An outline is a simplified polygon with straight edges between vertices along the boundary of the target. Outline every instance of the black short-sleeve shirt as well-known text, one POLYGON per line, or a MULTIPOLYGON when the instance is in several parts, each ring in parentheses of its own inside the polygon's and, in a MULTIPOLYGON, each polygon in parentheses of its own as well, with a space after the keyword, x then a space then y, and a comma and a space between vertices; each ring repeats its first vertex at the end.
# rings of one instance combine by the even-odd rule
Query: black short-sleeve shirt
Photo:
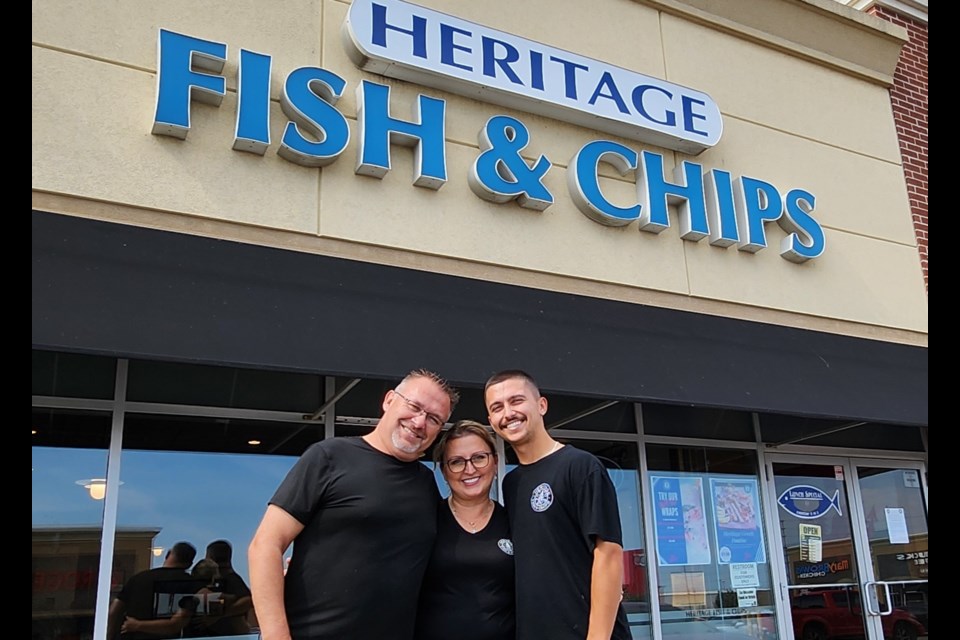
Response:
POLYGON ((412 638, 419 590, 436 534, 436 523, 439 492, 432 472, 419 461, 405 462, 375 449, 359 437, 342 437, 314 443, 299 459, 269 501, 303 523, 305 528, 294 541, 291 561, 285 577, 285 606, 292 637, 296 640, 408 640, 412 638))
MULTIPOLYGON (((504 503, 508 512, 515 552, 517 603, 517 640, 583 640, 588 629, 592 576, 593 554, 596 539, 622 544, 622 534, 615 489, 606 470, 594 455, 570 446, 566 446, 532 464, 520 465, 506 475, 503 483, 504 503)), ((611 637, 615 640, 629 640, 631 636, 625 613, 621 604, 611 637)))
POLYGON ((515 574, 512 542, 506 510, 496 503, 490 520, 483 529, 474 534, 468 533, 458 523, 444 500, 439 506, 437 539, 421 590, 415 640, 515 640, 515 574))

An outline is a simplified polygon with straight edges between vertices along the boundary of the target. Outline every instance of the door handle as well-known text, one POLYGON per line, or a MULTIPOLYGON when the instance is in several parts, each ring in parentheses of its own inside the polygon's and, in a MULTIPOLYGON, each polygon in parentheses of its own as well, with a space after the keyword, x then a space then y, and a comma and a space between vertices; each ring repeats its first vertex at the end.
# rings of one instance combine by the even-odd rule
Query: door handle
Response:
POLYGON ((892 613, 892 601, 888 582, 878 581, 869 581, 864 584, 864 591, 867 597, 866 604, 868 614, 876 616, 885 616, 892 613), (884 599, 887 607, 881 611, 878 588, 884 589, 884 599))

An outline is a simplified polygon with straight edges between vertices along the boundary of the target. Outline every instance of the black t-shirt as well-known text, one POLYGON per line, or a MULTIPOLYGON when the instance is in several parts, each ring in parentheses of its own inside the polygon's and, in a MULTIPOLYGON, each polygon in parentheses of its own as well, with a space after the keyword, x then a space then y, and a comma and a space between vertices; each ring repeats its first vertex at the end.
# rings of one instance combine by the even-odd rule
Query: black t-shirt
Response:
POLYGON ((515 640, 515 574, 512 544, 506 510, 496 503, 490 520, 483 529, 474 534, 465 531, 457 522, 444 500, 439 506, 437 538, 421 590, 415 639, 423 640, 515 640))
MULTIPOLYGON (((199 580, 183 569, 168 567, 157 567, 134 575, 127 581, 117 596, 125 605, 125 615, 142 620, 148 620, 169 618, 181 608, 187 609, 192 615, 195 604, 191 596, 204 586, 204 581, 199 580)), ((120 634, 124 640, 158 639, 158 634, 138 633, 120 634)))
POLYGON ((404 462, 377 450, 357 436, 325 440, 311 446, 296 463, 270 500, 306 526, 294 542, 291 561, 285 579, 285 606, 292 637, 297 640, 407 640, 412 637, 419 591, 435 538, 439 492, 432 472, 420 462, 404 462))
MULTIPOLYGON (((193 637, 238 635, 249 633, 250 629, 246 612, 232 615, 223 615, 218 612, 211 612, 209 619, 197 619, 191 626, 189 632, 193 637)), ((240 575, 235 572, 228 572, 221 575, 210 588, 215 592, 221 593, 227 597, 227 605, 232 604, 236 599, 252 595, 249 587, 240 575)))
MULTIPOLYGON (((596 538, 622 545, 622 535, 615 489, 605 468, 592 454, 570 446, 566 446, 530 465, 520 465, 506 475, 503 484, 504 502, 508 512, 515 551, 517 603, 517 640, 582 640, 588 630, 594 546, 596 538)), ((625 613, 621 604, 611 637, 616 640, 629 640, 631 636, 625 613)))

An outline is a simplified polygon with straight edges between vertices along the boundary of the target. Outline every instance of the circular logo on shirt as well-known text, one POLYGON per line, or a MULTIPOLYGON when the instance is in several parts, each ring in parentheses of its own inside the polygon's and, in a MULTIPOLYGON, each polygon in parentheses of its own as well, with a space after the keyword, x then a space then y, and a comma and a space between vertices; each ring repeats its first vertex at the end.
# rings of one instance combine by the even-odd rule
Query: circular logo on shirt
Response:
POLYGON ((548 509, 553 503, 554 498, 551 486, 547 483, 542 483, 533 490, 530 501, 531 507, 535 512, 542 512, 548 509))
POLYGON ((514 554, 513 545, 511 539, 500 539, 497 544, 501 551, 508 555, 513 556, 514 554))

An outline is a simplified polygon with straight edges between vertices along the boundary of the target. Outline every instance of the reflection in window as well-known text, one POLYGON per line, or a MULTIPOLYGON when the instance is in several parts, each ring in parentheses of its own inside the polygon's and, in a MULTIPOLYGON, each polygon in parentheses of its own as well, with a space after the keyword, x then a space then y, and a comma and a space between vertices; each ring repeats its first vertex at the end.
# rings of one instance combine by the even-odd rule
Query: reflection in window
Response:
POLYGON ((58 640, 70 638, 91 638, 93 630, 103 515, 103 490, 107 464, 106 448, 74 448, 68 443, 83 439, 88 447, 98 442, 107 442, 110 429, 110 416, 106 414, 33 410, 32 481, 32 637, 36 640, 58 640), (84 437, 72 432, 70 424, 77 424, 84 437))
POLYGON ((158 637, 180 637, 175 622, 178 616, 190 618, 182 622, 192 637, 211 637, 225 634, 218 631, 220 627, 232 627, 235 633, 256 635, 255 613, 225 608, 242 595, 228 590, 226 576, 204 576, 202 562, 212 541, 225 540, 232 546, 231 563, 242 589, 249 585, 246 551, 271 496, 297 458, 290 456, 280 456, 193 452, 125 450, 122 461, 117 533, 114 556, 112 598, 135 576, 149 569, 176 587, 163 590, 172 604, 158 610, 156 592, 164 585, 152 582, 143 604, 133 600, 142 596, 135 594, 124 605, 128 616, 133 609, 141 616, 171 624, 158 637), (176 560, 176 544, 188 542, 196 549, 196 556, 185 561, 176 560), (199 593, 207 595, 185 600, 191 607, 179 603, 182 596, 199 593), (231 624, 214 624, 229 616, 231 624), (167 576, 156 569, 167 566, 167 576))
POLYGON ((777 639, 775 605, 767 542, 764 534, 762 505, 755 453, 751 450, 730 450, 654 445, 648 445, 647 452, 656 549, 651 562, 656 562, 662 627, 665 636, 698 637, 702 634, 727 632, 724 637, 761 640, 777 639))
POLYGON ((925 503, 922 497, 918 470, 913 469, 858 467, 857 471, 869 544, 874 565, 875 579, 887 581, 919 581, 928 579, 928 527, 925 503))

